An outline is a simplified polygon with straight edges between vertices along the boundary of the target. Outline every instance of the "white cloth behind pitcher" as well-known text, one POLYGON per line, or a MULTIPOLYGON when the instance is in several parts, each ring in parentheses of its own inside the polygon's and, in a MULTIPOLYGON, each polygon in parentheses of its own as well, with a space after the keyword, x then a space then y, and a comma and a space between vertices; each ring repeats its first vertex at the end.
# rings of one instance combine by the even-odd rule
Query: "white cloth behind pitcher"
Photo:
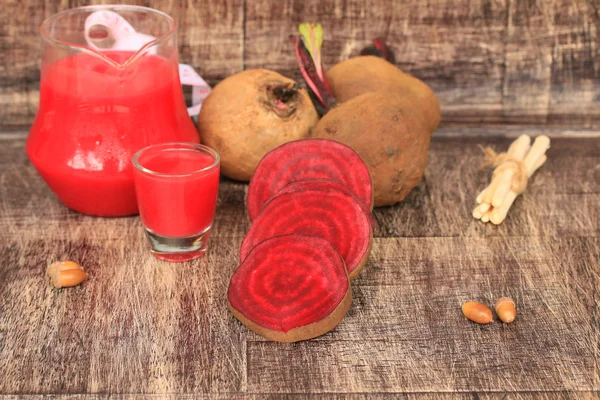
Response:
MULTIPOLYGON (((84 28, 87 45, 91 48, 97 51, 107 50, 128 51, 138 52, 142 47, 157 39, 153 36, 137 32, 126 19, 116 12, 104 10, 105 11, 97 11, 89 15, 86 19, 84 28), (103 27, 107 32, 107 36, 102 38, 94 38, 90 36, 93 27, 103 27), (109 47, 98 47, 97 43, 108 39, 115 42, 109 47)), ((187 108, 190 116, 195 117, 199 114, 203 100, 211 93, 211 88, 194 69, 194 68, 186 64, 179 64, 179 75, 181 84, 192 86, 192 106, 187 108)), ((152 48, 146 51, 151 54, 156 54, 156 48, 152 48)))

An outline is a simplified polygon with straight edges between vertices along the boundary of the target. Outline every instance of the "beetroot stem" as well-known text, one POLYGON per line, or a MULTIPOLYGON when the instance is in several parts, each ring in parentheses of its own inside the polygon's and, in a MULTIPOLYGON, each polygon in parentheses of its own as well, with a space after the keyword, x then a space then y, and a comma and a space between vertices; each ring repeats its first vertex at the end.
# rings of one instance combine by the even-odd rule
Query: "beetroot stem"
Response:
MULTIPOLYGON (((320 76, 314 62, 302 39, 296 36, 289 36, 295 47, 297 61, 304 79, 308 87, 315 106, 320 115, 323 115, 337 103, 324 73, 320 76)), ((320 71, 324 70, 321 64, 320 71)))
POLYGON ((361 51, 361 55, 372 55, 380 57, 393 64, 395 64, 395 56, 393 52, 387 44, 386 44, 384 38, 379 37, 374 39, 372 45, 366 47, 361 51))
POLYGON ((288 83, 283 85, 275 87, 273 90, 273 92, 277 100, 283 103, 287 103, 291 99, 293 98, 297 91, 296 83, 288 83))

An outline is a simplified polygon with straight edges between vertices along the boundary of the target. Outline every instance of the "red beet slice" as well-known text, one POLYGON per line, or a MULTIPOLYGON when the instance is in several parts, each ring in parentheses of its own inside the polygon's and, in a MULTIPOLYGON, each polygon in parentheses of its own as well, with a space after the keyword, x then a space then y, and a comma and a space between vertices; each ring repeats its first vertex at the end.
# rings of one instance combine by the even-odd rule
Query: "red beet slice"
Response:
POLYGON ((360 206, 351 195, 337 191, 326 192, 321 190, 307 189, 302 191, 279 194, 270 201, 256 218, 241 245, 240 254, 241 260, 244 260, 255 246, 265 240, 276 236, 288 234, 298 234, 319 237, 328 241, 337 249, 344 259, 350 279, 354 279, 366 263, 369 254, 372 238, 372 228, 368 217, 360 206))
POLYGON ((371 178, 367 167, 358 154, 348 146, 332 140, 324 139, 303 139, 283 144, 265 155, 258 165, 250 182, 248 191, 247 206, 250 219, 254 220, 267 201, 286 185, 294 181, 312 178, 329 179, 344 185, 366 204, 367 208, 372 209, 373 197, 371 178))
POLYGON ((339 191, 351 195, 359 204, 368 217, 372 227, 374 227, 375 221, 371 212, 364 202, 360 199, 345 186, 340 183, 327 179, 305 179, 296 181, 290 183, 281 189, 277 194, 297 192, 307 190, 318 190, 330 192, 331 191, 339 191))
POLYGON ((309 339, 323 334, 334 328, 343 318, 351 305, 351 291, 345 266, 341 256, 330 243, 320 238, 298 235, 285 235, 269 239, 257 245, 231 277, 228 293, 230 311, 246 326, 261 335, 273 340, 291 342, 309 339))

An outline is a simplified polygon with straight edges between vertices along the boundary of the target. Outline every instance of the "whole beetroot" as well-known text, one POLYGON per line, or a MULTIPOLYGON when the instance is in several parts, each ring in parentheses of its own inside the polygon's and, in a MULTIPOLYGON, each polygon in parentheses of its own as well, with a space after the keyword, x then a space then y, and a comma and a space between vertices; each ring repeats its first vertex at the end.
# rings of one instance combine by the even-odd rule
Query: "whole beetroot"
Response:
POLYGON ((198 120, 198 126, 202 139, 202 143, 216 150, 221 155, 221 171, 225 176, 242 181, 249 181, 258 163, 266 153, 284 143, 307 137, 311 128, 318 122, 318 115, 306 90, 298 88, 294 81, 270 70, 257 69, 244 71, 229 77, 219 83, 204 102, 198 120))
POLYGON ((375 56, 358 56, 341 62, 332 67, 327 73, 328 80, 337 102, 343 103, 364 93, 382 90, 389 91, 412 100, 411 107, 418 108, 424 115, 428 130, 432 132, 436 129, 440 121, 440 107, 436 96, 429 86, 422 81, 409 74, 403 72, 399 68, 382 58, 375 56))
MULTIPOLYGON (((322 38, 322 27, 318 24, 302 24, 300 28, 301 38, 294 38, 297 59, 304 78, 312 92, 318 110, 324 116, 311 133, 311 137, 331 139, 343 143, 356 151, 367 165, 372 179, 375 206, 391 205, 403 200, 422 178, 427 162, 431 134, 438 124, 440 117, 439 106, 436 96, 427 85, 412 76, 405 74, 387 61, 368 56, 359 57, 340 63, 326 74, 321 62, 320 49, 322 38)), ((389 50, 380 39, 374 42, 381 54, 390 54, 389 50)))
POLYGON ((410 101, 398 94, 382 91, 366 93, 353 98, 329 111, 321 120, 311 133, 312 137, 331 139, 341 142, 354 149, 368 166, 372 178, 375 206, 391 205, 403 200, 421 180, 428 160, 428 151, 430 143, 430 134, 422 114, 410 106, 410 101))

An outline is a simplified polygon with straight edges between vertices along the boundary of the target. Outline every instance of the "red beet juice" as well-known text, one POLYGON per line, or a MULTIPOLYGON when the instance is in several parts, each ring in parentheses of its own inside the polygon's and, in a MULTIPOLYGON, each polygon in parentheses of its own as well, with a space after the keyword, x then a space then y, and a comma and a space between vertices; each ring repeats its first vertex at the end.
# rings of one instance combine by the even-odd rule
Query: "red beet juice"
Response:
MULTIPOLYGON (((53 62, 45 66, 41 79, 39 110, 27 143, 28 156, 44 180, 66 206, 82 213, 101 216, 119 216, 137 214, 137 208, 133 180, 132 157, 137 150, 154 143, 181 141, 199 143, 198 133, 186 110, 179 79, 176 61, 149 54, 144 55, 120 69, 93 55, 79 53, 53 62)), ((122 64, 132 56, 133 52, 106 52, 104 55, 122 64)))
POLYGON ((219 180, 219 157, 215 152, 205 146, 189 143, 166 143, 151 146, 138 152, 134 158, 134 179, 140 215, 149 236, 154 254, 160 258, 172 261, 180 261, 190 259, 200 255, 205 251, 216 208, 219 180))

